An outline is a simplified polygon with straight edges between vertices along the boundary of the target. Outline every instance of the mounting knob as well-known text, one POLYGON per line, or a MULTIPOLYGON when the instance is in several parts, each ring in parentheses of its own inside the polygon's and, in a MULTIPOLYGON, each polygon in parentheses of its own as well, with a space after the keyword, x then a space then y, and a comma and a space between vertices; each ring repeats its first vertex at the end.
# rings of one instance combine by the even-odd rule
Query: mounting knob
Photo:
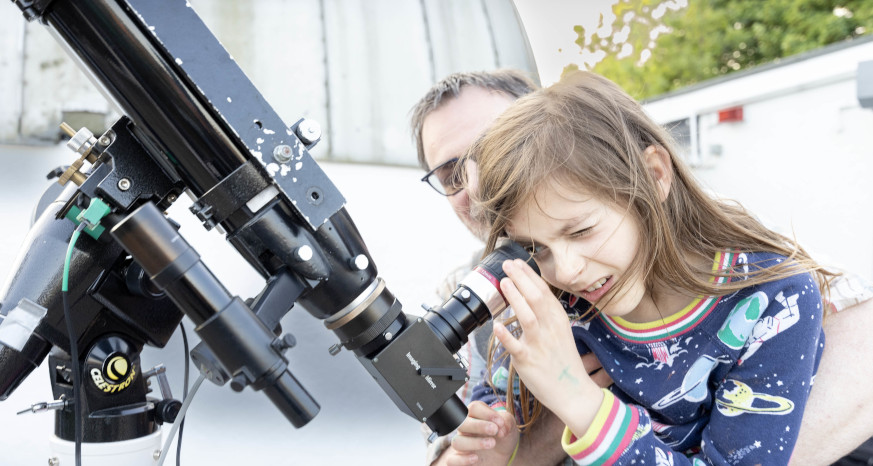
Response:
POLYGON ((164 399, 155 403, 155 419, 158 424, 169 423, 174 423, 174 422, 182 407, 182 402, 174 399, 164 399))

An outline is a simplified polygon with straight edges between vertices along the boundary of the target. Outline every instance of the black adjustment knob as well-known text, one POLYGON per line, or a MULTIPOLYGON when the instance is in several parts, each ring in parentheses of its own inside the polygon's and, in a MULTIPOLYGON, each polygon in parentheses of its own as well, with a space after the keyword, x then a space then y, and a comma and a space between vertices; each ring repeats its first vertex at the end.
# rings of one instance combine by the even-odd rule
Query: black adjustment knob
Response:
POLYGON ((164 399, 166 400, 161 400, 156 403, 155 412, 155 419, 158 424, 169 423, 174 423, 174 422, 182 407, 182 402, 174 399, 164 399))
POLYGON ((165 293, 151 281, 149 277, 141 266, 136 262, 131 262, 124 273, 126 286, 131 293, 136 295, 153 299, 157 299, 163 297, 165 293))
POLYGON ((291 333, 287 333, 276 339, 272 343, 273 348, 280 353, 282 353, 286 350, 292 348, 296 345, 296 339, 291 333))
POLYGON ((239 373, 233 377, 230 383, 230 388, 236 392, 242 392, 249 382, 244 374, 239 373))
POLYGON ((64 174, 64 173, 67 169, 70 166, 59 166, 50 171, 46 176, 47 179, 50 180, 57 178, 64 174))

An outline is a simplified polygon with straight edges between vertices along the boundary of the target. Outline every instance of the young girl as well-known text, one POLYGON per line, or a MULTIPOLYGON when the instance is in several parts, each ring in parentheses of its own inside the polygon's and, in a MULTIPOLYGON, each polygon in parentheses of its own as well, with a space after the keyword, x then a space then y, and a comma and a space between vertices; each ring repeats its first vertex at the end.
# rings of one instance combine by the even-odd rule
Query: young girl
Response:
POLYGON ((792 241, 765 228, 740 206, 709 198, 675 154, 664 131, 647 117, 638 103, 605 78, 581 71, 565 77, 560 83, 517 101, 470 151, 479 168, 478 205, 492 226, 488 250, 504 235, 528 247, 542 272, 542 279, 521 261, 505 263, 502 290, 518 320, 512 331, 495 321, 493 334, 511 358, 511 367, 495 397, 493 384, 478 392, 469 414, 453 443, 454 451, 447 464, 508 464, 519 445, 513 416, 499 416, 497 400, 507 392, 507 408, 529 422, 541 402, 566 424, 561 445, 578 464, 788 464, 824 342, 820 288, 825 289, 831 276, 792 241), (579 353, 593 351, 615 384, 601 390, 584 369, 579 353), (516 370, 522 383, 516 388, 510 382, 516 370), (525 396, 528 392, 536 398, 530 404, 525 396))

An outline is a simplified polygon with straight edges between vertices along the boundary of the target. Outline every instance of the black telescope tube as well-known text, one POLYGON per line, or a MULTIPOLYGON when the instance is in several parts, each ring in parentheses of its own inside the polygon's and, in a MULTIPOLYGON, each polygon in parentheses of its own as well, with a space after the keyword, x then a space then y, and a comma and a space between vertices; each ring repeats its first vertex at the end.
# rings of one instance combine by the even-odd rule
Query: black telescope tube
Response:
POLYGON ((199 256, 164 217, 153 204, 145 204, 112 229, 111 234, 137 261, 158 287, 165 290, 177 305, 199 326, 220 310, 225 308, 232 300, 230 294, 201 261, 199 256))
POLYGON ((528 251, 515 242, 507 241, 487 256, 466 276, 461 280, 453 295, 440 306, 428 311, 424 318, 450 351, 456 353, 466 342, 471 332, 505 310, 508 305, 501 292, 499 283, 506 275, 502 269, 503 261, 517 259, 525 260, 538 275, 540 270, 528 251))
POLYGON ((233 297, 201 261, 198 255, 152 203, 146 203, 116 225, 111 231, 112 236, 132 255, 159 288, 163 289, 197 326, 196 331, 228 372, 236 377, 244 377, 254 390, 262 390, 295 427, 301 427, 314 418, 320 408, 316 401, 288 371, 286 359, 272 346, 277 336, 237 297, 233 297))
POLYGON ((42 20, 51 27, 78 57, 82 65, 93 75, 121 109, 135 123, 136 129, 163 152, 173 157, 189 188, 199 197, 245 162, 242 152, 221 128, 220 124, 152 43, 146 32, 141 30, 118 0, 99 0, 81 1, 55 0, 44 13, 42 20))

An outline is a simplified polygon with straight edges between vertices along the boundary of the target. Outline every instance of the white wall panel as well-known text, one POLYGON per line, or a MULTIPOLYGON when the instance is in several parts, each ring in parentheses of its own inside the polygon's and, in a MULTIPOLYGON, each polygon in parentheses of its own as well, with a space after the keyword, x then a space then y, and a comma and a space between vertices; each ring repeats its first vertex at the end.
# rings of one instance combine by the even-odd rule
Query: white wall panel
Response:
POLYGON ((332 132, 333 157, 338 160, 360 160, 389 163, 411 163, 415 157, 408 130, 407 115, 410 108, 430 82, 429 59, 421 10, 419 2, 384 0, 333 0, 324 2, 327 28, 328 72, 331 104, 331 121, 328 129, 332 132))
POLYGON ((520 18, 513 3, 505 0, 483 0, 487 14, 490 18, 490 22, 493 33, 496 48, 497 66, 503 68, 514 68, 530 71, 529 75, 536 80, 536 70, 534 57, 520 18))
POLYGON ((428 24, 433 58, 434 79, 438 80, 445 75, 458 71, 476 71, 495 68, 499 66, 497 62, 490 19, 486 14, 484 3, 480 0, 466 1, 425 0, 423 3, 428 24))
MULTIPOLYGON (((190 0, 194 8, 285 122, 290 125, 303 116, 319 122, 325 135, 312 154, 319 159, 413 165, 417 163, 408 127, 408 111, 433 82, 452 72, 517 67, 533 73, 535 65, 511 0, 190 0)), ((107 113, 114 118, 106 101, 43 26, 37 23, 24 25, 23 17, 10 4, 4 18, 0 56, 1 85, 0 142, 54 142, 63 112, 78 111, 107 113)))
POLYGON ((58 41, 54 39, 47 28, 36 22, 26 24, 23 64, 24 68, 24 78, 22 84, 23 96, 21 110, 21 139, 25 141, 39 140, 53 143, 57 141, 63 111, 78 112, 91 112, 108 114, 110 109, 108 102, 92 83, 87 76, 66 53, 58 41))
POLYGON ((23 61, 22 57, 23 51, 23 43, 24 21, 16 15, 10 14, 0 15, 0 141, 14 139, 17 135, 19 118, 21 110, 22 74, 23 61))

